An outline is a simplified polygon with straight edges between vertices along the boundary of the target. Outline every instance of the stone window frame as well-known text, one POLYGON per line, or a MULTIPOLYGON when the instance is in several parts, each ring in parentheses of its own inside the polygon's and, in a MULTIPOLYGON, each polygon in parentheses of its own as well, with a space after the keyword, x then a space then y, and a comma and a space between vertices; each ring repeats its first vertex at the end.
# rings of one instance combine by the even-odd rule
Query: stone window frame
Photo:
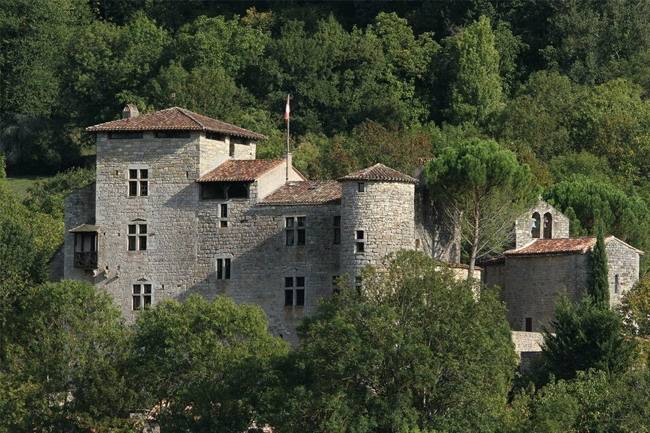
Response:
POLYGON ((146 198, 150 196, 151 170, 148 165, 129 165, 126 171, 127 185, 127 198, 134 199, 132 198, 141 197, 146 198))
POLYGON ((229 226, 229 222, 230 202, 226 201, 227 202, 222 202, 218 204, 219 222, 219 228, 228 228, 229 226))
POLYGON ((532 239, 539 239, 541 236, 542 231, 541 230, 542 218, 539 212, 535 210, 532 214, 531 219, 532 220, 530 233, 532 239))
POLYGON ((284 308, 304 308, 306 301, 306 294, 307 280, 305 276, 301 275, 295 275, 287 276, 283 277, 284 308), (289 295, 291 299, 289 303, 289 295))
POLYGON ((229 255, 224 255, 215 258, 215 276, 218 281, 226 281, 231 280, 233 272, 232 271, 232 264, 233 258, 229 255))
POLYGON ((130 222, 127 226, 127 252, 136 252, 147 251, 149 246, 149 236, 150 234, 148 225, 146 220, 137 219, 130 222))
POLYGON ((283 219, 285 238, 285 247, 302 247, 306 245, 307 217, 303 214, 299 215, 284 215, 283 219), (299 224, 302 218, 302 225, 299 224), (293 222, 289 226, 289 221, 293 222))
POLYGON ((553 227, 554 223, 553 219, 553 214, 549 211, 544 213, 542 219, 543 223, 541 228, 542 232, 542 237, 545 239, 553 239, 553 227), (548 227, 547 225, 548 222, 548 227))
POLYGON ((140 311, 151 308, 153 304, 154 298, 154 285, 151 281, 145 280, 139 280, 131 285, 131 311, 140 311), (137 308, 136 305, 136 298, 137 300, 137 308))
POLYGON ((354 254, 365 254, 366 250, 367 242, 368 239, 367 232, 364 228, 357 228, 354 232, 354 254), (359 233, 361 233, 361 237, 359 237, 359 233))

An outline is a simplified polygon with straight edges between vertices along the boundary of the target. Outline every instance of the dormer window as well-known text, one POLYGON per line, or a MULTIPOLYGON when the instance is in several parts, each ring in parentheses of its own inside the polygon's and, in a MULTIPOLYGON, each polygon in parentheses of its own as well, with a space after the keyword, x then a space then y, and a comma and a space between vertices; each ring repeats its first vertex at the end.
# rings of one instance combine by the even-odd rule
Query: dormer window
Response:
POLYGON ((531 237, 534 238, 540 238, 540 234, 541 218, 539 213, 538 212, 534 212, 532 216, 531 227, 531 237))
POLYGON ((545 239, 551 239, 553 230, 552 225, 553 224, 552 217, 551 213, 548 212, 544 214, 544 219, 543 234, 545 239))

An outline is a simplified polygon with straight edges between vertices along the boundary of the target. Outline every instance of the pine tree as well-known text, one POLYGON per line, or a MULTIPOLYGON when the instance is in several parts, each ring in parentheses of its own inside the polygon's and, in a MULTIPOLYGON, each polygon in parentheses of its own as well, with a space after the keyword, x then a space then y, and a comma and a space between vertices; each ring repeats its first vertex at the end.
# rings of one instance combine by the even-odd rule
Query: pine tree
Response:
POLYGON ((591 254, 591 278, 589 290, 589 294, 596 304, 606 308, 609 308, 609 293, 608 272, 607 257, 602 226, 597 229, 597 239, 596 244, 591 254))

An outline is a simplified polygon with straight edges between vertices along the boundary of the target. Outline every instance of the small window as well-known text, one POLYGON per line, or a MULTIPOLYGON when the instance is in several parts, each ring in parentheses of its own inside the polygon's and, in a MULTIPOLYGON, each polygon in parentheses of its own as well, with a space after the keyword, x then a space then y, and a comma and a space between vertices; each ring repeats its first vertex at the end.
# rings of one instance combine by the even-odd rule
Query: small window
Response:
POLYGON ((231 273, 231 258, 218 258, 216 263, 217 267, 217 280, 229 280, 231 273))
POLYGON ((528 317, 526 317, 525 320, 525 331, 528 332, 532 332, 532 318, 528 317))
POLYGON ((147 241, 148 233, 147 224, 128 224, 128 251, 142 251, 147 250, 147 241))
POLYGON ((152 298, 153 294, 152 289, 152 283, 145 283, 143 284, 133 284, 132 289, 132 309, 133 311, 145 309, 149 309, 152 304, 152 298))
POLYGON ((224 203, 220 204, 220 227, 223 228, 227 228, 228 226, 228 205, 227 203, 224 203))
POLYGON ((340 275, 333 275, 331 285, 333 294, 337 294, 340 293, 339 282, 340 275))
POLYGON ((614 293, 617 294, 620 292, 620 281, 619 274, 616 274, 614 278, 614 293))
POLYGON ((300 307, 304 306, 305 302, 305 277, 300 276, 296 277, 285 277, 284 290, 284 306, 286 307, 295 306, 300 307))
POLYGON ((358 253, 364 253, 365 251, 365 232, 362 230, 357 230, 356 233, 355 240, 356 238, 355 247, 355 252, 358 253))
POLYGON ((234 158, 235 154, 235 143, 231 140, 229 144, 229 156, 232 158, 234 158))
POLYGON ((361 276, 356 276, 355 279, 355 288, 357 291, 358 293, 362 288, 363 280, 361 276))
POLYGON ((129 196, 148 196, 148 169, 129 169, 129 196))
POLYGON ((158 138, 166 139, 181 138, 190 138, 190 132, 188 131, 156 131, 155 133, 155 137, 158 138))
POLYGON ((108 134, 108 138, 112 140, 133 139, 142 139, 143 137, 143 133, 141 132, 111 132, 108 134))
POLYGON ((340 244, 341 238, 341 216, 334 216, 333 219, 333 244, 340 244))
POLYGON ((363 182, 358 182, 357 187, 358 185, 358 192, 365 192, 365 183, 363 182))
POLYGON ((285 242, 286 246, 293 246, 295 245, 302 246, 306 244, 306 218, 303 216, 299 217, 285 217, 285 242))

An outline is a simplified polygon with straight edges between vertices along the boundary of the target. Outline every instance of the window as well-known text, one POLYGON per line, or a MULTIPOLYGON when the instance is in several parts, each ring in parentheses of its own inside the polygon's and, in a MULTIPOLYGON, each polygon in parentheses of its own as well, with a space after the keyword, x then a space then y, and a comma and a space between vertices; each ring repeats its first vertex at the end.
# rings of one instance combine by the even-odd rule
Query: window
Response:
POLYGON ((190 132, 188 131, 156 131, 155 133, 155 137, 158 138, 168 139, 175 138, 190 138, 190 132))
POLYGON ((228 204, 224 203, 220 204, 220 227, 223 228, 227 228, 228 226, 228 204))
POLYGON ((129 196, 148 196, 148 169, 129 169, 129 196))
POLYGON ((526 317, 525 320, 525 331, 528 332, 532 332, 532 318, 528 317, 526 317))
POLYGON ((74 267, 88 270, 97 269, 97 232, 74 232, 74 267))
POLYGON ((295 306, 301 307, 304 306, 305 300, 305 277, 299 276, 295 277, 285 277, 284 307, 295 306))
POLYGON ((358 253, 364 253, 365 251, 365 234, 363 230, 357 230, 355 240, 356 238, 355 247, 355 252, 358 253))
POLYGON ((202 200, 222 200, 237 199, 241 198, 245 199, 249 197, 249 186, 250 182, 204 182, 200 184, 200 195, 202 200))
POLYGON ((206 138, 208 139, 221 141, 225 141, 226 139, 226 135, 221 133, 211 132, 206 132, 206 138))
POLYGON ((531 237, 534 238, 539 238, 540 236, 540 232, 541 220, 540 215, 538 212, 534 212, 532 216, 531 229, 531 237))
POLYGON ((341 216, 334 216, 333 219, 333 244, 340 244, 341 238, 341 216))
POLYGON ((548 212, 544 214, 544 219, 543 234, 545 239, 551 239, 552 237, 552 215, 548 212))
POLYGON ((216 262, 216 266, 217 278, 219 280, 229 280, 231 273, 231 258, 218 258, 216 262))
POLYGON ((358 192, 365 192, 365 183, 363 182, 358 182, 357 187, 358 185, 358 192))
POLYGON ((141 132, 111 132, 108 134, 108 138, 112 140, 127 139, 142 139, 143 137, 143 133, 141 132))
POLYGON ((355 288, 359 293, 362 288, 363 281, 362 276, 356 276, 355 279, 355 288))
POLYGON ((285 217, 285 234, 286 246, 292 246, 296 245, 300 246, 305 245, 306 239, 305 227, 306 219, 303 215, 302 217, 285 217))
POLYGON ((134 284, 132 287, 132 311, 147 309, 151 307, 152 301, 152 283, 145 283, 143 284, 134 284))
POLYGON ((142 251, 147 250, 147 239, 148 233, 146 224, 128 224, 128 251, 142 251))
POLYGON ((332 292, 333 294, 337 294, 340 293, 339 282, 340 275, 335 275, 333 276, 332 277, 332 292))
POLYGON ((234 158, 235 154, 235 143, 231 140, 229 144, 229 156, 232 158, 234 158))
POLYGON ((620 290, 620 281, 619 274, 616 274, 614 278, 614 293, 618 294, 620 290))

